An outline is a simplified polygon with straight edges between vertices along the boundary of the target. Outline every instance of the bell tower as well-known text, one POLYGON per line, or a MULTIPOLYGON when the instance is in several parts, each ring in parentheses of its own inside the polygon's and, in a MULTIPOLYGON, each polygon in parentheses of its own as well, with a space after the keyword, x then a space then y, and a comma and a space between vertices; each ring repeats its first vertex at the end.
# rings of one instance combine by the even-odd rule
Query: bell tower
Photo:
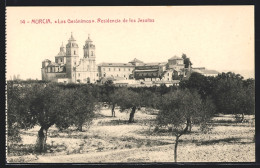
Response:
POLYGON ((85 42, 85 45, 83 46, 84 58, 88 63, 89 71, 96 71, 96 66, 95 57, 96 59, 95 50, 95 44, 94 46, 92 39, 91 41, 90 36, 88 33, 88 38, 85 42))
POLYGON ((83 46, 84 54, 84 58, 96 59, 95 58, 95 45, 91 42, 94 42, 90 39, 90 35, 88 33, 88 38, 85 42, 85 45, 83 46))
POLYGON ((74 38, 72 33, 71 32, 71 37, 70 37, 66 46, 66 69, 67 77, 72 79, 72 82, 76 82, 74 81, 75 79, 75 68, 74 68, 77 64, 79 59, 78 50, 78 44, 77 44, 75 39, 74 38))

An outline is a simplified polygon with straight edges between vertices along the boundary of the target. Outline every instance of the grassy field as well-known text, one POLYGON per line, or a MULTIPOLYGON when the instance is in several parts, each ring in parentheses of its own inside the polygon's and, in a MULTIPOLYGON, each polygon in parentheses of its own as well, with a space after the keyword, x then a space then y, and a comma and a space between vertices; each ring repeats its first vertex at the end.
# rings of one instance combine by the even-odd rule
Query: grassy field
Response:
MULTIPOLYGON (((156 116, 156 112, 149 110, 140 110, 135 113, 135 123, 128 124, 129 113, 121 113, 116 108, 116 117, 111 117, 111 110, 107 108, 103 108, 88 130, 85 126, 83 132, 76 131, 76 128, 70 128, 67 130, 60 132, 54 126, 49 129, 47 141, 48 149, 45 154, 34 154, 33 149, 37 137, 36 137, 39 127, 35 127, 32 129, 22 131, 22 142, 18 144, 13 144, 8 148, 7 161, 11 163, 23 162, 30 163, 91 163, 132 162, 174 162, 174 147, 175 137, 171 136, 166 130, 159 133, 154 133, 154 124, 156 116)), ((254 140, 255 128, 254 116, 246 116, 246 122, 242 123, 236 123, 233 115, 218 115, 212 119, 212 128, 210 132, 206 134, 200 133, 197 127, 192 127, 192 133, 181 136, 178 148, 178 162, 255 162, 255 144, 254 140)))

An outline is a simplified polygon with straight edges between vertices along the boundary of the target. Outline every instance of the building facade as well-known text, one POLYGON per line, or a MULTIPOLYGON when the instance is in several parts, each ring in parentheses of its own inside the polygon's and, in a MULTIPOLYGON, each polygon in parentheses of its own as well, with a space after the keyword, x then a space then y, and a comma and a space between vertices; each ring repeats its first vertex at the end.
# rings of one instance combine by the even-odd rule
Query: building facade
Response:
POLYGON ((68 41, 66 45, 66 51, 62 43, 60 48, 60 52, 55 56, 55 63, 47 59, 42 62, 42 66, 41 70, 42 74, 42 79, 55 82, 74 83, 80 82, 85 83, 95 83, 99 79, 99 75, 97 69, 95 58, 96 58, 95 53, 95 46, 89 36, 85 43, 83 47, 83 51, 84 55, 82 59, 79 59, 78 49, 79 49, 78 45, 75 39, 72 34, 68 41))
POLYGON ((192 72, 197 72, 202 74, 206 76, 216 76, 219 72, 212 70, 207 70, 203 67, 199 68, 190 68, 192 67, 185 68, 184 62, 183 58, 176 56, 171 57, 167 62, 145 63, 135 58, 127 63, 101 63, 96 66, 96 48, 91 39, 89 35, 83 47, 83 58, 79 58, 79 48, 76 41, 71 32, 71 36, 68 41, 65 48, 62 44, 58 53, 55 57, 55 61, 53 63, 51 60, 45 59, 42 63, 41 74, 42 72, 42 80, 46 80, 55 82, 70 83, 99 83, 103 84, 106 80, 112 80, 115 84, 122 85, 132 85, 147 84, 147 86, 158 85, 163 83, 169 85, 176 85, 180 80, 184 78, 188 78, 192 72))

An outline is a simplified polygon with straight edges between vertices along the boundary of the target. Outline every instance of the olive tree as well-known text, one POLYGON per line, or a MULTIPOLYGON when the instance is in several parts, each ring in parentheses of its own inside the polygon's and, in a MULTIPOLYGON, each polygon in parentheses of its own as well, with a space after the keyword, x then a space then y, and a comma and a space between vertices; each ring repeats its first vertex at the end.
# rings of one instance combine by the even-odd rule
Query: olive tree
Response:
POLYGON ((214 112, 214 106, 211 101, 207 100, 203 101, 202 100, 197 92, 192 92, 186 89, 187 90, 179 90, 165 94, 162 98, 160 109, 159 113, 157 117, 158 125, 159 127, 164 126, 168 127, 172 135, 176 137, 175 142, 174 155, 174 159, 177 163, 177 150, 179 139, 182 135, 187 133, 189 125, 191 124, 191 120, 195 124, 200 125, 203 130, 206 130, 207 123, 214 112))
MULTIPOLYGON (((95 102, 93 97, 89 91, 84 90, 80 90, 76 88, 65 88, 61 87, 56 84, 29 84, 27 85, 21 85, 19 90, 16 89, 12 91, 16 92, 15 96, 9 96, 8 103, 8 112, 10 124, 12 127, 12 123, 18 123, 18 125, 23 126, 20 128, 31 128, 36 125, 40 125, 40 130, 38 131, 37 140, 35 148, 37 152, 42 152, 46 151, 47 130, 52 126, 55 125, 60 129, 67 128, 72 125, 76 125, 80 129, 82 129, 82 124, 90 120, 94 117, 93 113, 95 102)), ((8 94, 10 95, 14 95, 11 90, 9 87, 8 94)))
POLYGON ((215 102, 219 113, 220 112, 226 114, 233 114, 237 116, 242 115, 241 119, 238 118, 242 123, 244 119, 244 114, 254 114, 255 98, 255 87, 254 80, 250 79, 244 81, 241 75, 230 72, 226 73, 223 73, 218 75, 216 78, 213 95, 215 99, 215 102))
POLYGON ((109 81, 106 81, 104 85, 100 88, 103 88, 101 89, 102 101, 108 103, 109 107, 111 107, 111 113, 112 117, 115 117, 115 110, 116 102, 116 98, 114 94, 115 89, 116 89, 114 84, 112 80, 107 80, 109 81))
POLYGON ((134 115, 136 111, 137 107, 141 106, 140 105, 140 99, 139 94, 135 92, 128 89, 128 88, 122 87, 124 88, 118 88, 111 97, 113 98, 112 102, 116 102, 117 105, 120 106, 120 110, 123 111, 125 111, 131 109, 130 115, 129 117, 129 121, 127 122, 131 123, 134 122, 134 115))
POLYGON ((83 126, 86 122, 89 125, 91 122, 94 116, 94 111, 96 111, 98 107, 96 106, 97 104, 96 100, 92 94, 91 93, 90 88, 86 87, 82 87, 84 88, 75 89, 71 91, 72 93, 70 94, 71 98, 70 99, 72 108, 68 107, 69 110, 71 110, 69 113, 73 114, 72 123, 76 126, 79 131, 83 131, 83 126))

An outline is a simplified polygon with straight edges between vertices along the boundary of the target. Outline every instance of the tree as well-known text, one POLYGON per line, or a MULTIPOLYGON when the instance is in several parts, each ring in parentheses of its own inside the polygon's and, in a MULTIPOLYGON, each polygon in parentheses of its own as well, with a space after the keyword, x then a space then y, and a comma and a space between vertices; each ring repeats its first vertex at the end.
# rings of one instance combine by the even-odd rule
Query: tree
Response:
POLYGON ((131 123, 134 122, 134 115, 138 106, 140 106, 140 99, 139 94, 135 92, 128 89, 128 88, 122 87, 124 88, 118 88, 114 93, 112 97, 114 99, 111 101, 116 102, 117 105, 120 106, 120 111, 123 111, 131 109, 131 114, 130 112, 129 121, 127 122, 131 123))
POLYGON ((211 101, 208 100, 202 101, 199 94, 195 92, 191 92, 187 89, 183 90, 178 90, 174 92, 171 92, 163 96, 161 103, 160 109, 159 113, 157 117, 158 125, 159 127, 164 126, 169 127, 172 135, 176 137, 175 142, 174 155, 174 159, 177 163, 177 150, 179 139, 182 135, 187 133, 189 125, 192 121, 195 124, 200 125, 203 130, 206 130, 207 126, 207 122, 211 117, 214 110, 214 106, 211 101))
POLYGON ((8 143, 11 142, 17 142, 21 141, 20 133, 20 129, 23 128, 30 127, 31 125, 21 122, 21 121, 25 120, 26 115, 25 117, 23 114, 27 109, 28 105, 28 101, 26 101, 25 96, 26 89, 22 87, 21 86, 21 82, 15 81, 8 81, 6 86, 7 90, 7 133, 8 143))
POLYGON ((198 92, 201 96, 204 99, 209 96, 213 96, 212 95, 214 88, 215 81, 214 77, 207 77, 199 73, 195 72, 193 72, 189 78, 188 80, 184 80, 180 81, 180 87, 183 89, 187 88, 188 89, 192 91, 198 91, 198 92))
MULTIPOLYGON (((23 128, 31 128, 36 125, 40 125, 40 129, 38 132, 37 140, 35 148, 36 152, 42 152, 46 151, 47 130, 54 124, 60 129, 68 128, 71 125, 82 126, 83 123, 92 119, 94 115, 93 116, 93 111, 95 104, 91 95, 89 91, 84 90, 80 90, 77 88, 68 88, 62 87, 52 83, 50 84, 35 83, 33 84, 27 84, 19 85, 19 90, 11 90, 11 84, 8 91, 8 95, 15 93, 17 94, 16 98, 15 96, 9 96, 8 103, 8 115, 13 117, 9 117, 9 122, 12 127, 12 123, 16 123, 23 128)), ((77 87, 76 85, 73 87, 77 87)))
POLYGON ((191 67, 192 65, 192 64, 190 60, 191 59, 187 57, 186 54, 185 55, 183 52, 182 57, 184 60, 185 68, 188 68, 190 64, 191 67))
POLYGON ((140 95, 140 104, 141 106, 155 108, 155 109, 157 108, 160 101, 160 97, 158 93, 150 91, 151 90, 142 90, 139 95, 140 95))
POLYGON ((254 114, 255 95, 254 91, 255 93, 254 81, 251 79, 247 80, 243 80, 243 78, 241 75, 230 72, 226 73, 219 74, 216 78, 216 81, 214 87, 213 97, 215 98, 215 103, 219 112, 226 114, 242 115, 241 120, 239 121, 243 122, 244 118, 244 114, 254 114))
POLYGON ((68 102, 69 98, 69 92, 66 92, 66 91, 62 93, 60 88, 52 84, 45 87, 41 86, 32 87, 30 91, 27 95, 28 98, 31 99, 28 113, 24 115, 28 115, 28 114, 32 116, 32 120, 28 121, 33 123, 35 125, 40 125, 40 130, 38 131, 38 135, 35 149, 36 149, 37 152, 42 152, 46 151, 47 147, 46 149, 47 132, 50 127, 55 124, 59 127, 67 127, 71 124, 67 122, 70 121, 71 117, 68 112, 66 106, 70 105, 70 102, 68 102))
POLYGON ((102 96, 102 100, 103 102, 107 102, 111 108, 111 113, 112 117, 115 117, 115 112, 114 108, 115 110, 116 101, 116 97, 114 97, 115 85, 114 85, 112 80, 107 80, 103 86, 102 93, 101 92, 102 96))
POLYGON ((89 87, 85 86, 86 87, 83 87, 75 89, 69 91, 70 93, 66 95, 70 95, 70 97, 68 101, 70 101, 69 107, 67 107, 68 112, 72 117, 72 124, 74 124, 76 126, 79 131, 83 131, 83 124, 87 123, 89 126, 89 124, 92 120, 94 117, 94 111, 98 110, 97 109, 96 103, 97 104, 96 100, 92 95, 89 87))

